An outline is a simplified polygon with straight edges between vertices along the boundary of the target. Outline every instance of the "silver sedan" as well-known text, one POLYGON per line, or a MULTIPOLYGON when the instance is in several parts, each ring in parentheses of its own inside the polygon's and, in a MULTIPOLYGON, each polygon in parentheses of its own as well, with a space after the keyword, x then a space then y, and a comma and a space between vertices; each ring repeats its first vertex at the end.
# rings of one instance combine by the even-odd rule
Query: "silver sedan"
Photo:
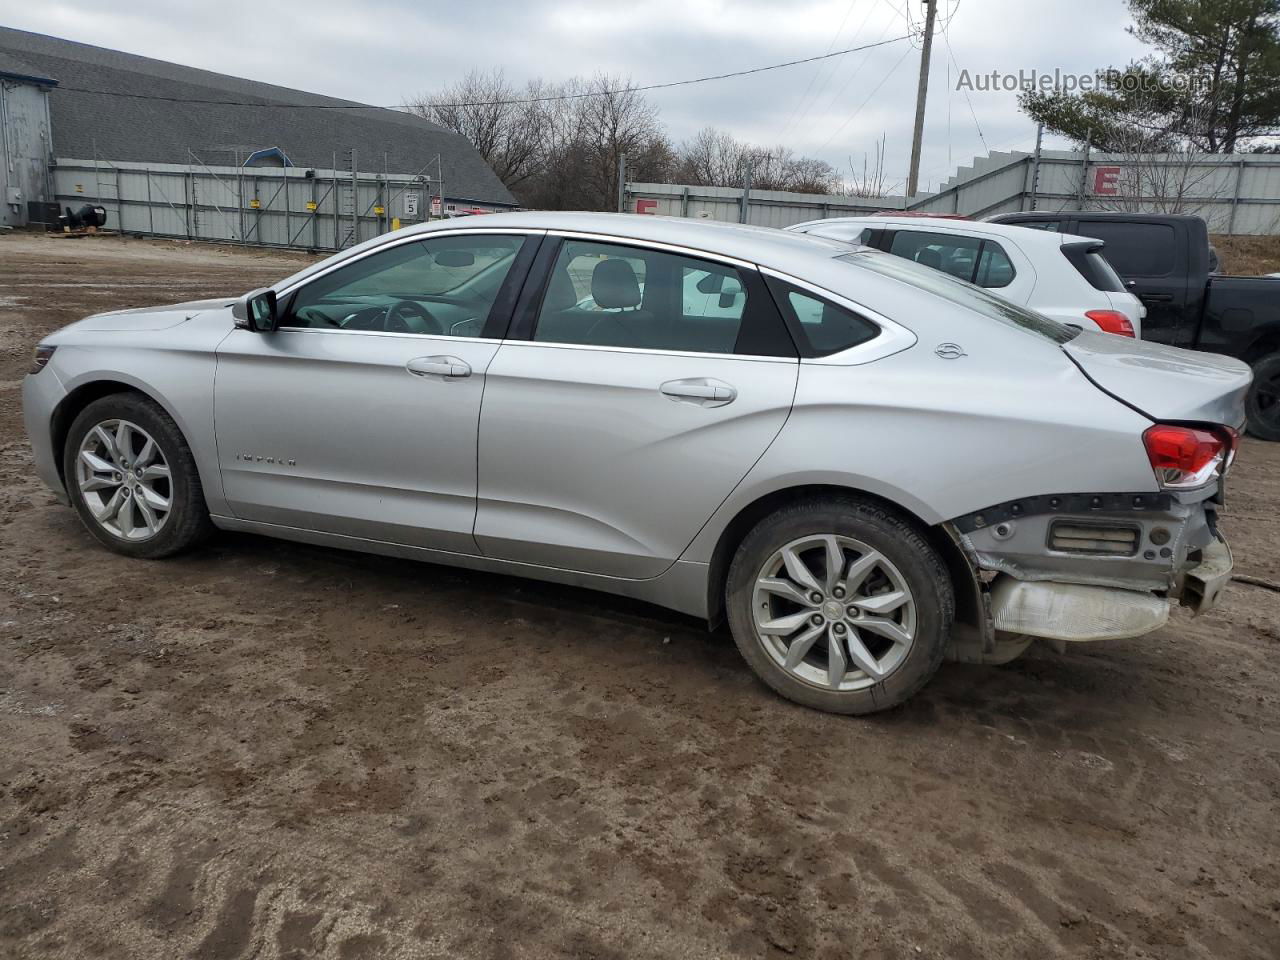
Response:
POLYGON ((745 659, 765 683, 795 702, 840 713, 865 713, 898 704, 923 687, 944 658, 1001 663, 1038 638, 1056 645, 1142 634, 1162 625, 1173 602, 1208 608, 1231 573, 1231 557, 1214 523, 1251 375, 1238 361, 1070 329, 940 273, 876 251, 788 232, 650 217, 526 213, 426 225, 381 236, 244 297, 90 316, 43 340, 24 384, 25 419, 39 474, 108 549, 143 559, 186 550, 218 528, 567 583, 640 598, 729 627, 745 659))

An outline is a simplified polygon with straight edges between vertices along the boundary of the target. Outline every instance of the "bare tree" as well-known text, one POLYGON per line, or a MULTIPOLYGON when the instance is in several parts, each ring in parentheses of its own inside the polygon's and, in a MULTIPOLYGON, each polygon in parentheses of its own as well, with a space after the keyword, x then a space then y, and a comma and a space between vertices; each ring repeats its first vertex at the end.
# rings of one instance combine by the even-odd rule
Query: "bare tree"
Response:
POLYGON ((1120 171, 1116 181, 1117 192, 1114 196, 1094 197, 1089 202, 1098 209, 1174 214, 1200 214, 1208 206, 1227 200, 1230 195, 1228 172, 1230 166, 1217 162, 1195 139, 1171 140, 1134 126, 1113 134, 1117 141, 1114 145, 1120 171))
POLYGON ((553 133, 553 111, 548 102, 536 102, 539 97, 555 96, 559 91, 538 80, 529 81, 522 89, 511 84, 499 68, 489 72, 471 71, 460 81, 432 94, 422 95, 410 102, 409 111, 467 138, 507 187, 514 190, 543 169, 553 133))
POLYGON ((519 88, 507 81, 501 70, 486 72, 472 71, 461 82, 415 99, 410 111, 467 138, 505 184, 524 205, 554 209, 612 209, 616 206, 618 160, 625 154, 632 179, 664 180, 669 178, 672 153, 655 109, 626 79, 602 74, 588 80, 576 78, 555 86, 536 79, 519 88))
POLYGON ((834 168, 824 161, 813 158, 797 157, 790 148, 779 146, 767 149, 741 141, 726 132, 708 126, 682 144, 678 151, 675 172, 677 180, 693 185, 741 186, 749 180, 754 188, 814 193, 830 193, 839 187, 839 178, 834 168))
POLYGON ((861 173, 857 169, 853 157, 849 158, 848 163, 852 177, 843 191, 846 195, 855 197, 880 198, 886 195, 886 180, 884 171, 885 155, 885 136, 882 132, 882 140, 874 145, 875 153, 873 161, 866 152, 862 161, 861 173))

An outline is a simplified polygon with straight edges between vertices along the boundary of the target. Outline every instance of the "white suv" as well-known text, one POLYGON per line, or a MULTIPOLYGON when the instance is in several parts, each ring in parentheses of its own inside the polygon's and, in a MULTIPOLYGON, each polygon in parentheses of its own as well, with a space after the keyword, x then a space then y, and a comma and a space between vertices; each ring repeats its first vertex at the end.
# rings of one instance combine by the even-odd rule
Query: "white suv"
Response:
POLYGON ((868 246, 929 266, 985 288, 1019 305, 1026 306, 1070 326, 1139 338, 1146 310, 1100 253, 1106 244, 1094 239, 1015 226, 935 217, 873 216, 817 220, 790 226, 787 230, 868 246))

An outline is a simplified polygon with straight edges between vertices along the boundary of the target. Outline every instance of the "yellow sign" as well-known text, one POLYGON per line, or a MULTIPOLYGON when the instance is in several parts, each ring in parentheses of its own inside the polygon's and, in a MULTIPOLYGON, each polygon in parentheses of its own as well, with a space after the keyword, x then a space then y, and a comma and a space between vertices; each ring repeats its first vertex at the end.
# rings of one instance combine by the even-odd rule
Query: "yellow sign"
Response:
POLYGON ((399 230, 401 225, 400 218, 396 217, 392 218, 391 225, 391 230, 399 230))
POLYGON ((83 184, 75 184, 75 193, 83 193, 83 184))
POLYGON ((309 200, 306 204, 306 209, 309 211, 316 211, 318 206, 317 203, 309 200))
POLYGON ((253 198, 250 202, 250 208, 256 209, 260 208, 260 202, 257 198, 253 198))
POLYGON ((375 215, 380 216, 384 215, 385 211, 384 207, 379 205, 374 207, 373 211, 375 215))

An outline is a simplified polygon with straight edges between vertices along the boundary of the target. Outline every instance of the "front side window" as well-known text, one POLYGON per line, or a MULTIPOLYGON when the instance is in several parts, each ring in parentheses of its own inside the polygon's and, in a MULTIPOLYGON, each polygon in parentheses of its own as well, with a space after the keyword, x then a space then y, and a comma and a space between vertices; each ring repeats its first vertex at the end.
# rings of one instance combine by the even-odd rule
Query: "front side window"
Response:
POLYGON ((400 245, 368 256, 305 284, 293 297, 281 327, 479 337, 524 240, 521 236, 466 235, 434 238, 400 245))
POLYGON ((780 356, 794 355, 794 349, 768 296, 755 287, 756 280, 732 266, 650 249, 583 240, 564 240, 548 281, 531 339, 541 342, 686 352, 780 356))

